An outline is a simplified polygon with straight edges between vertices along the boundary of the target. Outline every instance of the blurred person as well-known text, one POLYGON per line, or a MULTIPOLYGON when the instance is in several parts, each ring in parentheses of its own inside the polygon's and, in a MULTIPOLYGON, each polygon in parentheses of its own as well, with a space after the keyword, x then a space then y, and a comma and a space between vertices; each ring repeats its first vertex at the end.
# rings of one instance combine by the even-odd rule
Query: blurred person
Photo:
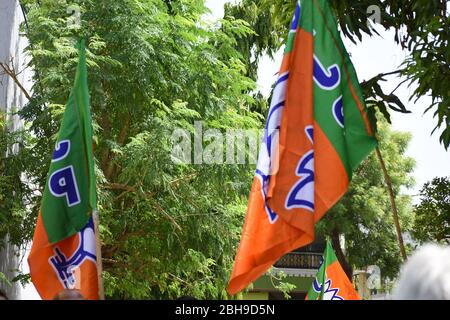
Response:
POLYGON ((65 289, 61 291, 54 296, 53 300, 85 300, 83 296, 79 290, 73 289, 65 289))
POLYGON ((5 292, 4 291, 0 289, 0 300, 9 300, 5 292))
POLYGON ((450 246, 445 247, 434 244, 426 244, 414 253, 404 265, 401 270, 399 279, 393 295, 393 300, 450 300, 450 246))

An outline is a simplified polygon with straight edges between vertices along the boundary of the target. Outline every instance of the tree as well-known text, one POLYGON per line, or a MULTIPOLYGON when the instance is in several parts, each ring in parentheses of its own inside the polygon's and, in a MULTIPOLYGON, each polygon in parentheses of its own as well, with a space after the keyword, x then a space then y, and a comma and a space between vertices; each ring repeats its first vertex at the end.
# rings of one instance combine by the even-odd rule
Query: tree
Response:
POLYGON ((26 169, 31 158, 31 150, 23 147, 33 145, 33 137, 27 132, 27 128, 13 132, 7 131, 11 126, 10 120, 11 120, 10 114, 0 112, 0 240, 0 248, 2 247, 6 234, 12 243, 23 248, 26 243, 25 239, 30 239, 33 233, 31 226, 34 224, 35 217, 30 215, 27 209, 35 203, 34 185, 23 183, 22 176, 26 169))
MULTIPOLYGON (((366 98, 372 101, 373 115, 378 109, 390 121, 389 109, 398 112, 409 113, 400 99, 393 93, 384 93, 380 86, 380 82, 390 75, 404 75, 410 84, 418 82, 418 88, 411 94, 410 99, 418 99, 430 94, 432 98, 432 104, 424 107, 425 112, 432 111, 437 119, 436 129, 443 128, 440 140, 446 149, 450 146, 450 100, 448 92, 450 91, 450 55, 448 49, 448 39, 450 39, 450 16, 447 10, 447 0, 363 0, 357 1, 329 0, 343 35, 355 43, 361 41, 363 33, 374 37, 377 33, 369 24, 371 8, 378 8, 380 12, 380 22, 385 29, 393 28, 395 32, 394 41, 402 46, 407 53, 406 59, 399 69, 386 74, 381 74, 361 84, 366 98)), ((226 14, 247 21, 257 33, 238 38, 237 48, 243 55, 249 66, 249 76, 256 80, 256 67, 261 56, 266 53, 271 57, 285 42, 293 13, 297 1, 287 0, 243 0, 236 4, 226 5, 226 14)), ((406 82, 402 81, 399 86, 406 82)))
POLYGON ((429 242, 431 241, 449 245, 450 243, 450 177, 436 177, 431 181, 426 183, 420 191, 421 200, 420 204, 414 206, 414 211, 415 215, 414 226, 412 233, 413 237, 421 243, 429 242))
POLYGON ((21 153, 9 155, 6 161, 20 164, 9 176, 17 182, 14 186, 8 182, 10 193, 22 190, 6 207, 2 201, 2 215, 7 219, 14 217, 16 223, 6 225, 1 231, 18 235, 24 228, 23 236, 12 239, 18 245, 31 240, 52 151, 65 103, 73 81, 77 55, 74 43, 79 35, 86 37, 89 82, 94 125, 95 152, 105 285, 107 297, 131 299, 171 299, 183 295, 191 295, 200 298, 227 298, 225 289, 240 235, 246 202, 254 169, 249 164, 205 165, 176 163, 171 156, 173 146, 171 135, 178 128, 193 134, 193 121, 203 121, 204 130, 211 127, 223 133, 228 129, 254 129, 261 126, 261 118, 249 109, 255 100, 245 93, 255 89, 255 82, 246 76, 246 67, 239 52, 234 49, 235 37, 253 33, 247 24, 239 19, 223 19, 220 29, 200 19, 206 11, 203 0, 187 1, 134 0, 104 1, 85 0, 75 1, 81 8, 81 28, 67 26, 67 7, 58 1, 40 0, 21 1, 27 13, 28 25, 23 29, 31 45, 27 48, 35 74, 32 98, 20 114, 34 137, 22 143, 21 153), (22 199, 31 199, 24 207, 22 199), (21 208, 19 215, 13 208, 21 208))

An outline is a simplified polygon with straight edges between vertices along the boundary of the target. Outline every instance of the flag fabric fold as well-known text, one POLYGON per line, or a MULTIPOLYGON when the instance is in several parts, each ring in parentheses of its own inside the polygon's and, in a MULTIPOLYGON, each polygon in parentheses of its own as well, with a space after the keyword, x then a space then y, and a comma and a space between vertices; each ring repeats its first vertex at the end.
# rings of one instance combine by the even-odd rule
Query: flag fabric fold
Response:
POLYGON ((335 19, 326 0, 300 0, 297 4, 278 78, 273 90, 273 94, 250 196, 243 230, 228 288, 229 294, 236 294, 258 278, 284 254, 314 241, 314 224, 345 194, 352 176, 352 172, 375 147, 377 143, 367 115, 367 110, 355 71, 340 37, 335 19))
POLYGON ((92 213, 96 208, 96 190, 92 142, 92 126, 87 79, 87 72, 84 40, 80 40, 78 44, 79 58, 74 84, 65 108, 62 122, 52 157, 49 172, 44 190, 31 250, 28 260, 32 282, 43 299, 51 299, 60 291, 64 289, 79 289, 86 299, 98 299, 98 284, 96 260, 96 243, 92 213))
POLYGON ((305 300, 359 300, 361 299, 341 266, 329 241, 327 241, 322 263, 319 269, 311 287, 309 290, 305 300))

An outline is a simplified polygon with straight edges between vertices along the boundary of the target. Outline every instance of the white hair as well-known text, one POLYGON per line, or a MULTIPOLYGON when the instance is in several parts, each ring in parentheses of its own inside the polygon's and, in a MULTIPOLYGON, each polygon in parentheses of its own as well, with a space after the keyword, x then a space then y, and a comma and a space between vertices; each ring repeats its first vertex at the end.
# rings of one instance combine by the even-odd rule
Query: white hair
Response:
POLYGON ((394 300, 450 300, 450 246, 445 247, 433 244, 426 244, 413 254, 402 268, 399 280, 393 294, 394 300))

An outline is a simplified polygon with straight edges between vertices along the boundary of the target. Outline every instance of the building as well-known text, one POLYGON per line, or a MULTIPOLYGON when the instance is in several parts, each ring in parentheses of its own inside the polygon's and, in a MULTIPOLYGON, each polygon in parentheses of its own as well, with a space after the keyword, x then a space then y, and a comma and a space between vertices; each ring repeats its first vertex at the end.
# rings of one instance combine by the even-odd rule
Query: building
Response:
MULTIPOLYGON (((27 67, 27 58, 23 51, 28 43, 25 37, 20 36, 20 26, 24 19, 24 15, 18 0, 0 0, 0 105, 0 115, 6 120, 7 126, 7 130, 11 131, 16 130, 22 127, 22 123, 18 117, 11 114, 12 112, 21 108, 28 102, 22 90, 17 84, 18 81, 26 90, 31 89, 32 73, 27 67), (13 72, 15 79, 10 76, 9 72, 13 72)), ((0 260, 0 270, 10 282, 17 274, 16 270, 20 268, 21 254, 20 250, 8 243, 8 237, 0 243, 0 260)), ((0 286, 6 293, 10 299, 20 299, 22 289, 19 284, 15 283, 9 284, 4 281, 0 281, 0 286)), ((10 152, 18 151, 13 148, 10 152)))
POLYGON ((254 300, 284 300, 284 295, 274 286, 279 282, 276 278, 278 273, 281 271, 287 276, 281 281, 293 284, 297 287, 289 294, 293 300, 304 300, 308 291, 312 284, 322 260, 324 249, 325 251, 325 241, 319 239, 310 245, 297 249, 285 255, 275 263, 272 274, 267 273, 258 279, 253 283, 253 287, 249 292, 244 295, 244 299, 254 300))

